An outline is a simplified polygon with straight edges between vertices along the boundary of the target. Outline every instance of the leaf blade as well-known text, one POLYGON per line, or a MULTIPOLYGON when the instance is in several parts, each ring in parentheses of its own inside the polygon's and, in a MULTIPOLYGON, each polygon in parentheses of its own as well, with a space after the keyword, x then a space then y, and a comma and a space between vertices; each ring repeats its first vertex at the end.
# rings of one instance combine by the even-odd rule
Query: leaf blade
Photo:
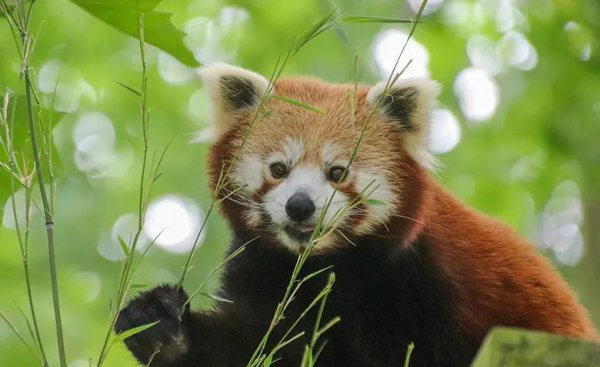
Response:
POLYGON ((295 99, 282 96, 278 95, 273 95, 273 99, 274 98, 299 107, 322 115, 324 114, 324 112, 312 106, 295 99))
POLYGON ((380 200, 369 198, 368 198, 363 202, 367 205, 379 206, 383 206, 387 204, 386 203, 380 200))
POLYGON ((388 17, 366 16, 353 16, 349 15, 347 16, 342 16, 341 19, 342 22, 351 23, 382 23, 386 24, 391 23, 403 23, 412 24, 413 20, 409 19, 388 17))
POLYGON ((154 326, 160 322, 160 320, 154 322, 138 326, 124 331, 120 333, 115 335, 112 339, 111 344, 111 346, 115 344, 119 343, 130 337, 142 332, 154 326))
POLYGON ((139 97, 140 95, 141 97, 141 92, 138 90, 128 85, 118 81, 114 81, 121 86, 139 97))
POLYGON ((145 31, 144 40, 149 43, 170 54, 185 65, 194 67, 201 66, 193 54, 185 45, 183 41, 185 33, 174 26, 171 20, 172 13, 155 10, 156 6, 163 0, 104 0, 100 2, 96 0, 69 0, 93 16, 116 29, 139 40, 139 14, 144 12, 145 31))

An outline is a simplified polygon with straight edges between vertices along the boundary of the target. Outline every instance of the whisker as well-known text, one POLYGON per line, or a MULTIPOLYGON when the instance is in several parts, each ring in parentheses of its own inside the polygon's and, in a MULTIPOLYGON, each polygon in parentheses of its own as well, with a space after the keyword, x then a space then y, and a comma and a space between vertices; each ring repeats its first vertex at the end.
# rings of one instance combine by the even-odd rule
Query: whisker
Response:
POLYGON ((348 242, 355 247, 357 247, 357 245, 346 236, 341 230, 337 229, 334 231, 339 234, 340 234, 341 238, 342 237, 348 242))

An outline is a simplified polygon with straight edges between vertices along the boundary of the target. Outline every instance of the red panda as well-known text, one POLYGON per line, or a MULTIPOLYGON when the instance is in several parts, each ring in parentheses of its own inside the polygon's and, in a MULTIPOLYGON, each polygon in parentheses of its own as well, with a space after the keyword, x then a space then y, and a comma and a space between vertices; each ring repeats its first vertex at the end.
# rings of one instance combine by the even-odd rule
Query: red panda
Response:
MULTIPOLYGON (((328 341, 316 365, 327 366, 387 366, 403 364, 408 342, 416 343, 410 366, 469 366, 486 333, 494 326, 516 326, 598 341, 598 336, 583 307, 577 301, 575 295, 543 256, 537 254, 533 246, 506 226, 461 204, 427 174, 434 161, 426 150, 430 109, 440 90, 436 83, 426 79, 400 79, 389 85, 384 81, 372 87, 328 83, 312 78, 281 79, 271 87, 264 76, 233 66, 218 63, 200 70, 209 95, 219 140, 212 146, 209 162, 212 187, 219 185, 222 210, 234 233, 230 253, 247 243, 245 250, 226 265, 219 296, 232 301, 209 311, 190 311, 186 293, 180 288, 162 285, 135 298, 118 316, 117 332, 160 319, 160 324, 125 340, 127 345, 140 362, 158 366, 245 366, 268 328, 274 312, 285 291, 298 254, 307 247, 318 224, 330 230, 315 242, 302 274, 331 266, 337 277, 322 319, 340 316, 342 321, 322 337, 328 341), (274 96, 297 100, 319 111, 307 109, 274 96)), ((327 275, 314 276, 301 288, 267 344, 268 351, 322 289, 327 275)), ((301 338, 276 353, 279 366, 299 366, 306 340, 301 338)), ((315 317, 312 312, 298 323, 297 330, 311 336, 315 317)))

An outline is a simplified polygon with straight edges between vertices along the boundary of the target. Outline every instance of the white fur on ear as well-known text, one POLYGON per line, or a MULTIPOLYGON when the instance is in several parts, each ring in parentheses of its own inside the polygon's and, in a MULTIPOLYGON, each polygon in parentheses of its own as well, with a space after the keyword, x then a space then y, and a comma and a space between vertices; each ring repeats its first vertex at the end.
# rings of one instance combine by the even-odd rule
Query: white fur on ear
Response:
POLYGON ((252 107, 258 104, 263 95, 265 94, 268 88, 269 82, 264 76, 249 70, 223 63, 216 63, 199 68, 198 73, 203 81, 207 92, 214 120, 217 136, 228 130, 235 123, 236 114, 239 110, 252 107))
POLYGON ((427 149, 427 141, 429 134, 430 111, 433 106, 440 91, 440 85, 436 82, 426 78, 408 78, 399 79, 385 91, 387 82, 383 81, 373 86, 367 94, 366 100, 372 107, 377 107, 382 115, 397 122, 405 141, 407 152, 422 166, 429 168, 435 168, 435 159, 427 149))

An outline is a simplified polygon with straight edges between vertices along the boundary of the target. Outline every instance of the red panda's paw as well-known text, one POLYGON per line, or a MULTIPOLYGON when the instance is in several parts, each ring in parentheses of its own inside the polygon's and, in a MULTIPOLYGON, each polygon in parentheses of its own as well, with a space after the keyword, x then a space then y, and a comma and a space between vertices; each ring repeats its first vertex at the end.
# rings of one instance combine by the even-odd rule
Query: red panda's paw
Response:
POLYGON ((134 356, 145 365, 161 365, 175 363, 185 357, 189 347, 189 340, 188 331, 186 326, 189 322, 189 297, 181 287, 164 285, 142 293, 131 301, 119 314, 115 327, 115 332, 119 334, 136 327, 159 321, 158 323, 144 330, 125 339, 125 343, 134 356))

